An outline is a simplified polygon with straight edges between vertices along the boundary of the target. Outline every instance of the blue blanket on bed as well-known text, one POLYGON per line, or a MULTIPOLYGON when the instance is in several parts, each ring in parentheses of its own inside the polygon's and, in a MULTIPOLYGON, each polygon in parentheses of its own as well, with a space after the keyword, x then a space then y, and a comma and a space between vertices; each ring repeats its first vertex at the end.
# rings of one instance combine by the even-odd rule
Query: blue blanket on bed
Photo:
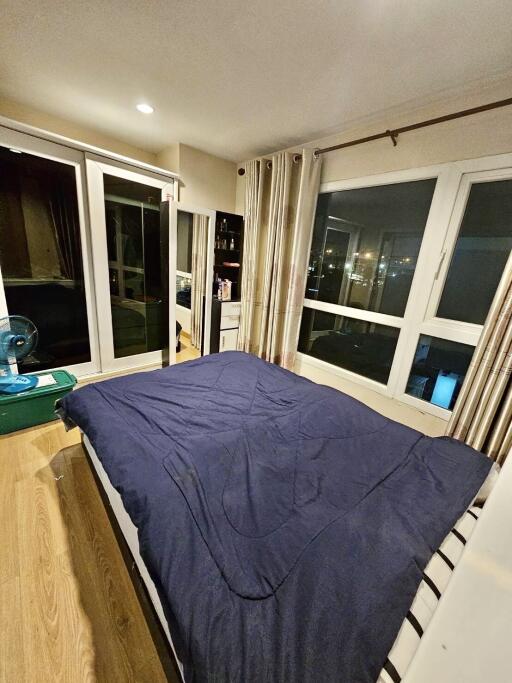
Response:
POLYGON ((384 417, 342 393, 311 382, 247 354, 231 352, 211 356, 158 371, 137 374, 89 385, 61 400, 61 412, 85 431, 138 531, 142 555, 159 592, 187 680, 229 683, 371 683, 375 681, 412 601, 428 560, 477 492, 491 467, 488 459, 464 445, 446 438, 430 438, 384 417))

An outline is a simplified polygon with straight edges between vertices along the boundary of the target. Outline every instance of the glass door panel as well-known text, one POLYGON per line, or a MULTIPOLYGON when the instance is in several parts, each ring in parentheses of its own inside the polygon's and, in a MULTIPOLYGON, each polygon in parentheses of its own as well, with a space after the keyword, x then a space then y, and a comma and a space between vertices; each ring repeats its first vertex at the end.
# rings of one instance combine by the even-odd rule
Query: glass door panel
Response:
POLYGON ((110 276, 110 298, 115 358, 162 350, 167 332, 166 321, 162 315, 164 305, 162 288, 159 245, 160 235, 160 188, 105 174, 103 180, 105 203, 105 214, 109 272, 110 276))
POLYGON ((215 217, 217 212, 188 205, 173 200, 169 204, 169 308, 168 317, 170 329, 169 336, 176 330, 176 344, 169 347, 169 363, 180 362, 194 359, 210 352, 210 340, 212 308, 215 217))
POLYGON ((103 370, 126 368, 161 362, 161 350, 166 346, 168 338, 166 292, 161 273, 160 224, 160 206, 162 191, 169 188, 169 181, 126 170, 88 159, 87 168, 96 277, 98 284, 98 304, 100 327, 100 344, 103 370))
POLYGON ((18 369, 22 373, 46 370, 66 366, 77 374, 86 374, 99 369, 94 360, 94 330, 91 326, 90 303, 92 296, 88 291, 89 278, 84 263, 85 245, 80 186, 80 154, 24 135, 0 129, 0 262, 7 314, 25 316, 34 322, 39 332, 39 342, 33 353, 20 363, 18 369), (64 156, 64 160, 41 156, 36 152, 40 149, 64 156), (14 141, 21 143, 19 148, 11 146, 14 141))

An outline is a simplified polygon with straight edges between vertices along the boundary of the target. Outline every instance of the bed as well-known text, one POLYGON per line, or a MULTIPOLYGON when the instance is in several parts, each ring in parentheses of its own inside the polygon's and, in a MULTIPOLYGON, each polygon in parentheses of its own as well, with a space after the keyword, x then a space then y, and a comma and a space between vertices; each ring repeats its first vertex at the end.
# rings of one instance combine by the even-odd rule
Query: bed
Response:
POLYGON ((118 378, 82 388, 64 398, 57 409, 68 426, 78 425, 85 435, 85 442, 176 655, 183 681, 232 682, 238 681, 369 683, 399 680, 412 646, 398 648, 396 638, 411 641, 409 627, 426 620, 426 589, 439 601, 441 566, 453 568, 479 511, 467 510, 490 471, 491 461, 464 445, 448 439, 432 439, 385 418, 340 392, 311 382, 245 353, 225 352, 157 371, 118 378))

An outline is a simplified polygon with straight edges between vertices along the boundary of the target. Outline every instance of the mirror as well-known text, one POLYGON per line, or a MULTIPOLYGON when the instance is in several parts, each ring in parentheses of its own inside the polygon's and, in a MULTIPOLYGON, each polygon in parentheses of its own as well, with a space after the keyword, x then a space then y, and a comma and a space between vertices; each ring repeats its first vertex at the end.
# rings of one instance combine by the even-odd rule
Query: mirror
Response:
MULTIPOLYGON (((186 206, 179 202, 171 202, 170 204, 169 323, 172 331, 174 317, 176 334, 175 363, 196 359, 210 352, 210 340, 213 268, 215 211, 186 206), (173 292, 172 281, 174 273, 175 292, 173 292)), ((169 349, 170 363, 173 363, 173 349, 169 349)))

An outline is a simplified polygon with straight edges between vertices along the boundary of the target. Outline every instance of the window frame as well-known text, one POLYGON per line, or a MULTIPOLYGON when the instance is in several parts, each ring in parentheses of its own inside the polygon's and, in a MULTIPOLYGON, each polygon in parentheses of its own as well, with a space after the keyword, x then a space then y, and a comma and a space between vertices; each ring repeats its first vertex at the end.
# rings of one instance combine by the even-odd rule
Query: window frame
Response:
MULTIPOLYGON (((14 148, 26 153, 53 161, 71 166, 75 169, 78 214, 80 233, 85 296, 88 321, 88 331, 91 360, 87 362, 59 367, 64 367, 77 376, 85 376, 95 374, 101 371, 98 337, 96 301, 97 301, 94 285, 89 221, 84 191, 85 187, 85 158, 82 152, 51 141, 9 128, 0 125, 0 143, 2 147, 14 148)), ((0 317, 11 315, 8 311, 2 274, 0 269, 0 317)))
POLYGON ((373 390, 383 395, 445 420, 449 419, 452 412, 406 393, 406 388, 420 335, 425 335, 471 345, 476 347, 484 325, 438 318, 436 314, 459 233, 471 188, 474 183, 512 178, 512 153, 390 172, 368 176, 322 183, 318 194, 437 178, 403 318, 305 298, 303 307, 399 328, 400 332, 388 381, 386 385, 298 351, 299 363, 317 367, 373 390))

